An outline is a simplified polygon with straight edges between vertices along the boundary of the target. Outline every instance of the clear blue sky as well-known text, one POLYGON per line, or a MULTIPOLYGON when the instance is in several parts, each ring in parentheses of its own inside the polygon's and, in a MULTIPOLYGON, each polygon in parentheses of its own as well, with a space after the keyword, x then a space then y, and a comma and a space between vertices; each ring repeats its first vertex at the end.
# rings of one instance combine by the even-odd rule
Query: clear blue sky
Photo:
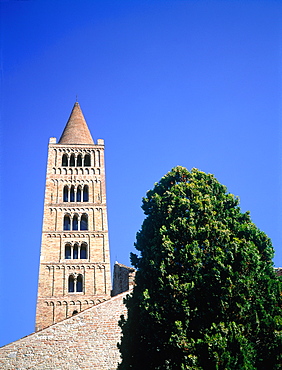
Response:
POLYGON ((276 251, 275 266, 282 266, 281 129, 281 59, 282 1, 243 1, 127 0, 9 1, 1 0, 1 16, 1 270, 1 310, 0 345, 7 343, 33 332, 34 328, 47 150, 49 137, 60 137, 77 96, 94 139, 105 139, 108 211, 110 236, 111 260, 129 264, 129 253, 134 250, 133 242, 143 220, 141 200, 149 188, 174 166, 196 167, 206 172, 212 173, 234 194, 240 197, 242 211, 250 210, 253 221, 272 239, 276 251))

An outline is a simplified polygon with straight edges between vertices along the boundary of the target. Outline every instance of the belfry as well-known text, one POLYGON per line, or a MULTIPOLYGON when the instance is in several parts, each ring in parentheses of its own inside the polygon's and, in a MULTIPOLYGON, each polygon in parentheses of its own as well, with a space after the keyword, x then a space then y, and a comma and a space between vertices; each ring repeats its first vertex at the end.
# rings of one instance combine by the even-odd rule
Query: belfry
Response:
POLYGON ((105 178, 104 151, 104 140, 98 139, 95 145, 80 107, 76 102, 58 144, 55 137, 49 140, 44 208, 39 276, 36 318, 36 331, 40 330, 80 312, 85 309, 104 301, 110 298, 111 290, 110 267, 105 178))
POLYGON ((19 369, 36 369, 40 370, 69 369, 116 370, 121 359, 117 344, 120 340, 121 330, 119 323, 121 315, 126 317, 127 309, 124 303, 124 299, 135 284, 135 269, 116 262, 113 269, 113 290, 111 286, 106 194, 105 187, 104 140, 100 139, 94 142, 78 103, 76 102, 59 141, 53 137, 49 139, 42 234, 36 314, 36 325, 35 332, 0 348, 0 368, 4 370, 19 369))

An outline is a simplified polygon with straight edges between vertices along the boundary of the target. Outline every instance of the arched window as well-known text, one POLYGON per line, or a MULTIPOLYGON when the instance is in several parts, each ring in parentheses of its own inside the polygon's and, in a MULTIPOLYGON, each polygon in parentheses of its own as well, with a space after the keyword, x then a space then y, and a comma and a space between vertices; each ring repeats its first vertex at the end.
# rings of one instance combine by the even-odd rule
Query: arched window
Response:
POLYGON ((70 202, 74 202, 75 201, 75 197, 74 186, 71 186, 70 193, 70 202))
POLYGON ((64 167, 68 166, 68 158, 66 154, 63 154, 62 159, 62 166, 64 167))
POLYGON ((87 259, 87 246, 86 244, 82 244, 80 250, 80 259, 87 259))
POLYGON ((72 275, 70 275, 68 281, 68 292, 72 292, 71 293, 75 291, 74 276, 72 275))
POLYGON ((83 277, 80 273, 77 277, 76 291, 78 292, 82 292, 83 290, 83 277))
POLYGON ((75 165, 75 156, 73 153, 70 158, 70 166, 74 167, 75 165))
POLYGON ((72 225, 72 230, 78 230, 78 216, 76 215, 73 216, 72 225))
POLYGON ((78 259, 78 246, 79 245, 75 244, 73 250, 73 259, 78 259))
POLYGON ((88 230, 88 218, 86 214, 84 214, 81 216, 80 225, 80 230, 88 230))
POLYGON ((65 259, 71 259, 71 245, 67 244, 66 243, 65 250, 65 259))
POLYGON ((89 189, 87 185, 84 185, 83 192, 83 202, 88 202, 89 200, 89 189))
POLYGON ((63 200, 64 202, 68 202, 68 189, 69 191, 68 186, 64 186, 63 193, 63 200))
POLYGON ((101 165, 101 163, 100 158, 101 160, 100 156, 100 152, 98 149, 98 165, 100 168, 101 165))
POLYGON ((82 165, 82 157, 80 153, 77 157, 77 167, 81 167, 82 165))
POLYGON ((75 315, 79 313, 78 312, 77 310, 74 310, 72 314, 73 317, 75 315))
POLYGON ((77 202, 81 202, 81 189, 80 185, 77 189, 77 193, 76 198, 77 196, 77 202))
POLYGON ((91 166, 91 159, 89 154, 86 154, 84 157, 84 166, 91 166))
POLYGON ((70 230, 70 219, 69 215, 65 215, 64 217, 63 228, 65 230, 70 230))

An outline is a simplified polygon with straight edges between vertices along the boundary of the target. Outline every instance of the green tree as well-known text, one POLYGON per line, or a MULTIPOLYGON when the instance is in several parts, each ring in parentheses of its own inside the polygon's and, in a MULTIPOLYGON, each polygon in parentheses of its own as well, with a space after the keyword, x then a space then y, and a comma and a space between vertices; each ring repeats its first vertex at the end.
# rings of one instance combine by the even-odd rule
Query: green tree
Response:
POLYGON ((159 181, 143 200, 142 207, 146 216, 141 229, 137 234, 136 248, 140 254, 131 254, 131 263, 137 268, 136 283, 133 292, 126 300, 128 311, 128 319, 122 318, 120 324, 122 328, 122 339, 119 346, 123 360, 118 369, 171 369, 175 370, 180 369, 281 369, 281 299, 278 279, 275 274, 272 261, 273 251, 270 239, 253 224, 248 213, 241 213, 238 199, 226 191, 226 187, 221 184, 211 175, 194 169, 190 172, 182 167, 176 167, 159 181))

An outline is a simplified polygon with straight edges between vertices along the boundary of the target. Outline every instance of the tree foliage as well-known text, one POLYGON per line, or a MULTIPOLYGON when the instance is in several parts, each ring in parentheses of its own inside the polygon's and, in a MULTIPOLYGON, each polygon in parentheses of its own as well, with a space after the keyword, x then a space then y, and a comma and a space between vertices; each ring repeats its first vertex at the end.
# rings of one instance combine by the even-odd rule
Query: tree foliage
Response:
POLYGON ((120 324, 122 328, 122 339, 119 346, 123 360, 118 369, 199 369, 281 369, 281 299, 278 279, 275 274, 272 261, 273 251, 270 239, 253 224, 248 213, 241 213, 238 199, 226 191, 226 187, 221 184, 211 175, 192 168, 191 172, 182 167, 176 167, 163 177, 147 194, 142 206, 146 217, 140 230, 137 234, 136 248, 140 254, 131 254, 131 263, 137 268, 136 283, 133 292, 126 300, 128 311, 128 319, 122 318, 120 324))

